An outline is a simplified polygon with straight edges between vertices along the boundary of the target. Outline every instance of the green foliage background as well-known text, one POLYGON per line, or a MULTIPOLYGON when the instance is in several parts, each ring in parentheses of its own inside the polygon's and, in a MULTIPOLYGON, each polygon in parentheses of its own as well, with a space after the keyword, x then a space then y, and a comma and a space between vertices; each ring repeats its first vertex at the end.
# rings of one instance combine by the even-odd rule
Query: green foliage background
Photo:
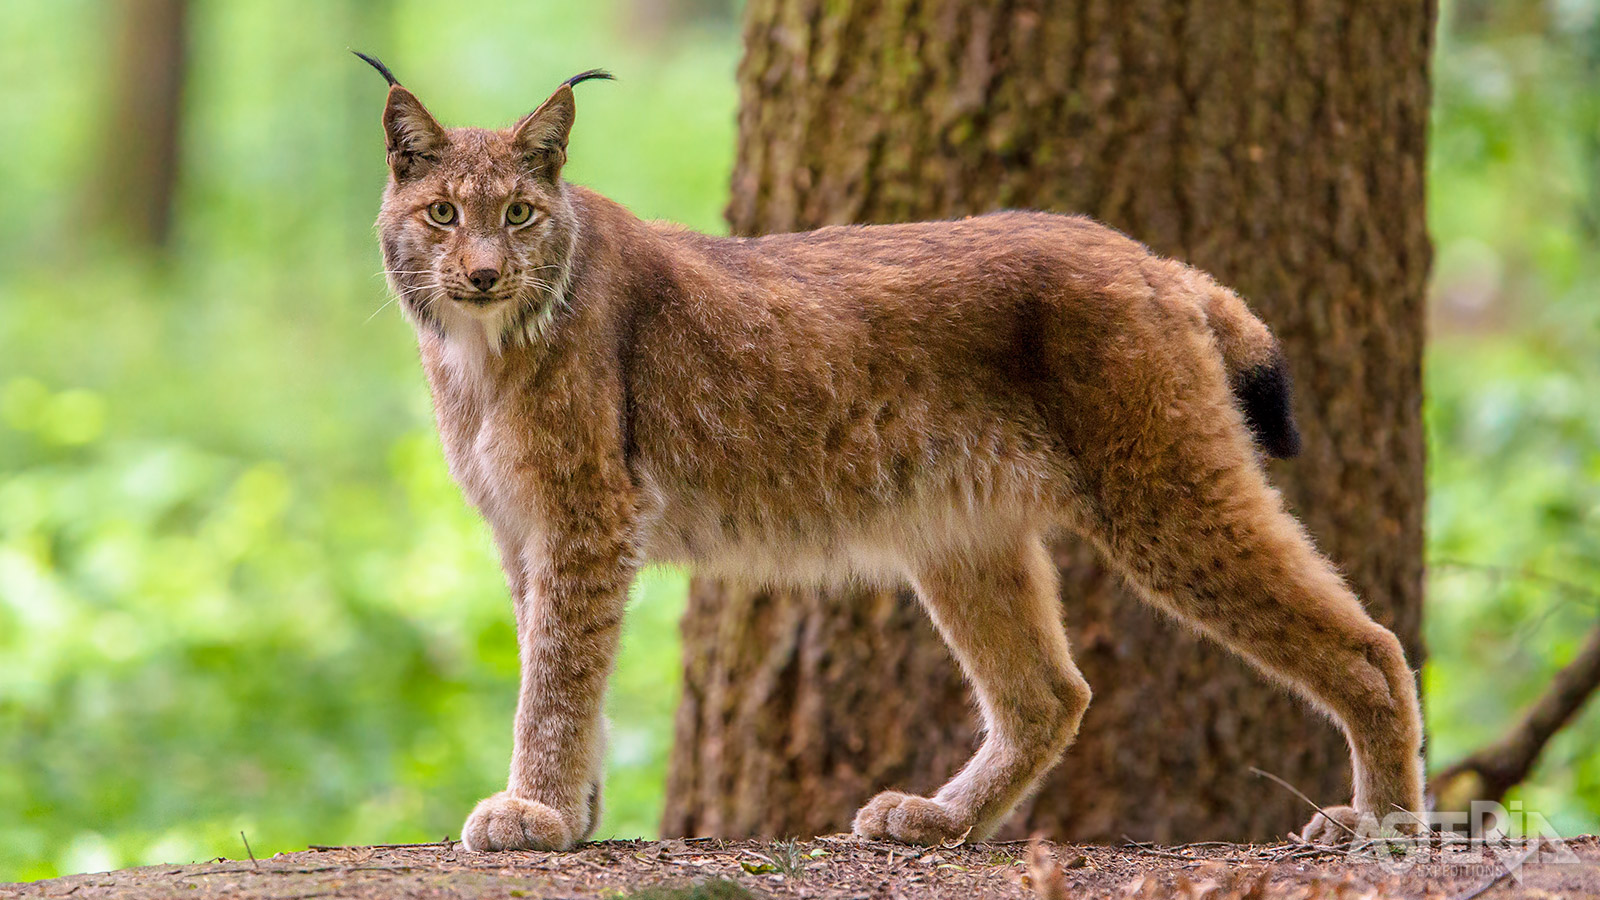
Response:
MULTIPOLYGON (((738 26, 731 12, 644 33, 632 3, 195 1, 177 239, 166 259, 145 258, 98 239, 91 209, 116 17, 92 0, 21 0, 0 5, 0 307, 0 880, 242 853, 241 829, 259 854, 323 843, 430 840, 456 832, 470 803, 503 785, 517 665, 509 608, 487 535, 450 483, 434 436, 410 332, 387 301, 371 229, 383 173, 380 79, 345 53, 352 46, 380 53, 445 121, 510 122, 570 73, 605 64, 622 80, 583 87, 568 175, 652 216, 719 232, 733 147, 738 26)), ((1427 382, 1430 459, 1428 662, 1424 677, 1436 765, 1497 734, 1570 656, 1600 610, 1600 157, 1600 3, 1595 0, 1446 4, 1440 42, 1429 215, 1439 248, 1427 382)), ((602 836, 654 834, 677 687, 683 573, 656 569, 639 580, 609 707, 614 726, 602 836)), ((1559 740, 1521 797, 1568 834, 1600 827, 1600 718, 1592 710, 1559 740)))

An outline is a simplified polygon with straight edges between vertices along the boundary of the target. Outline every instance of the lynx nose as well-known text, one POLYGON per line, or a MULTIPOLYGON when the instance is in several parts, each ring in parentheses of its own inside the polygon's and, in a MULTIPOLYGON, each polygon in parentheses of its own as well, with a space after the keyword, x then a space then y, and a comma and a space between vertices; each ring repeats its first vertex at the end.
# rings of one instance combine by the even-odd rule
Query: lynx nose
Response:
POLYGON ((500 277, 500 273, 494 268, 483 268, 472 271, 467 278, 479 292, 486 292, 494 286, 500 277))

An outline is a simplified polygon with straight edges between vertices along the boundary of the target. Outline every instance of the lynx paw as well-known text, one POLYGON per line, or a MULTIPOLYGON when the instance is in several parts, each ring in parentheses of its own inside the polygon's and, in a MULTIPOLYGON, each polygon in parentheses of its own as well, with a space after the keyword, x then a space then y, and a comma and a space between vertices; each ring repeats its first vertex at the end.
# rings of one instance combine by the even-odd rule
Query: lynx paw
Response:
POLYGON ((970 826, 957 820, 950 810, 931 799, 894 791, 884 791, 876 796, 857 812, 853 822, 853 831, 857 836, 878 840, 892 840, 921 845, 931 845, 962 839, 970 830, 970 826))
POLYGON ((1339 846, 1351 844, 1358 834, 1362 834, 1361 812, 1352 806, 1334 806, 1317 813, 1298 835, 1303 842, 1328 846, 1339 846))
POLYGON ((575 842, 572 830, 555 809, 542 803, 513 796, 505 791, 481 801, 467 818, 462 830, 462 842, 470 851, 529 850, 566 850, 575 842))

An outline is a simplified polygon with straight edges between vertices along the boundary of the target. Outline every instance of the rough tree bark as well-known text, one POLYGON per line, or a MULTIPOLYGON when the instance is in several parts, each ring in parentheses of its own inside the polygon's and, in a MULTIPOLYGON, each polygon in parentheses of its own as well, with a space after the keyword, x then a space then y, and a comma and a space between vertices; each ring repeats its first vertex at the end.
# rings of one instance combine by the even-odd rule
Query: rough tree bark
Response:
POLYGON ((186 55, 187 0, 121 0, 120 22, 100 171, 91 205, 108 231, 136 246, 154 247, 165 244, 170 233, 178 169, 179 134, 186 55))
MULTIPOLYGON (((965 215, 1009 206, 1089 213, 1234 285, 1279 333, 1293 368, 1305 448, 1299 460, 1274 466, 1274 480, 1380 621, 1398 632, 1414 664, 1420 664, 1423 439, 1420 423, 1423 290, 1431 252, 1424 225, 1423 178, 1432 0, 1262 2, 1135 0, 750 0, 747 8, 739 148, 728 219, 739 234, 965 215)), ((697 581, 684 624, 686 675, 663 826, 668 835, 808 834, 846 829, 856 807, 883 786, 928 791, 954 772, 974 747, 974 716, 955 667, 910 598, 889 593, 754 590, 697 581)), ((1305 821, 1303 802, 1248 772, 1253 765, 1283 776, 1323 803, 1344 802, 1349 795, 1347 753, 1336 731, 1243 666, 1144 609, 1086 548, 1065 539, 1056 551, 1063 573, 1063 616, 1095 698, 1075 748, 1007 830, 1014 836, 1039 828, 1056 839, 1265 839, 1305 821)))

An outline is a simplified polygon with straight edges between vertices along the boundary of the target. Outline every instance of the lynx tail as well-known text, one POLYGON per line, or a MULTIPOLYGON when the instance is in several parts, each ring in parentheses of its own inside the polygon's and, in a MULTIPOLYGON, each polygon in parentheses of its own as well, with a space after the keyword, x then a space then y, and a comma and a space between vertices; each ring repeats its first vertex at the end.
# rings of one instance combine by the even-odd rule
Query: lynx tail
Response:
POLYGON ((1226 364, 1232 390, 1257 445, 1273 458, 1292 458, 1300 452, 1301 442, 1292 411, 1292 386, 1286 360, 1276 339, 1262 322, 1253 315, 1236 294, 1217 286, 1208 298, 1206 313, 1226 364))

